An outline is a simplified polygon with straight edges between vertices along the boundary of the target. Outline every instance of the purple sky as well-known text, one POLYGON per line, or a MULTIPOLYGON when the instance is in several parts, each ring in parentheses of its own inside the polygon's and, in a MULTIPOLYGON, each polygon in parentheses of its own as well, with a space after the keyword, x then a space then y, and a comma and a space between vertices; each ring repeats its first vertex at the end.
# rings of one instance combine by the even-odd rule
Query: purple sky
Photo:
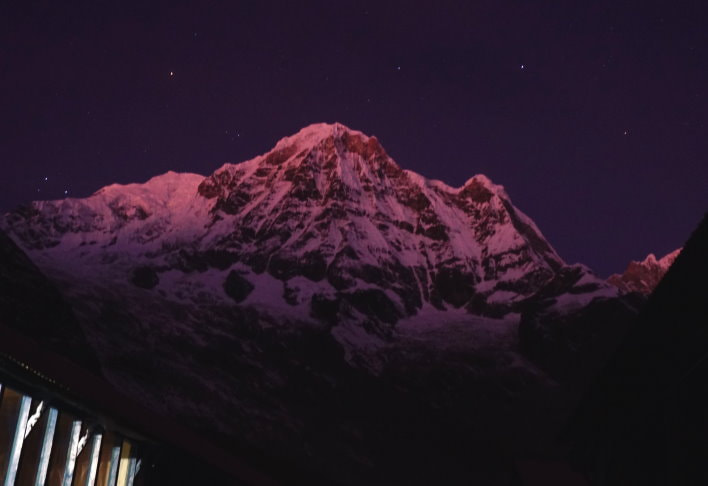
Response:
POLYGON ((33 200, 88 195, 105 184, 143 181, 171 169, 209 174, 226 161, 239 162, 269 149, 279 139, 312 122, 337 121, 377 137, 401 166, 457 186, 479 172, 505 186, 516 206, 531 216, 566 261, 585 263, 602 275, 623 270, 627 262, 653 252, 661 255, 681 245, 708 208, 708 28, 708 8, 703 1, 545 2, 342 2, 218 2, 136 3, 97 0, 67 7, 64 2, 3 2, 0 6, 0 157, 2 168, 0 210, 33 200))

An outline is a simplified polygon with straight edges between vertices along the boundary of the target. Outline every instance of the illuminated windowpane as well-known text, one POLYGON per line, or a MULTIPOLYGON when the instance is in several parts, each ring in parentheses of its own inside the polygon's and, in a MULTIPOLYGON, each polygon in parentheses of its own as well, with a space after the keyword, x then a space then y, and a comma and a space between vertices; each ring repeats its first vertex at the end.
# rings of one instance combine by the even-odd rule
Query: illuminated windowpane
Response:
POLYGON ((76 461, 78 456, 82 449, 82 444, 84 443, 82 431, 82 426, 81 421, 76 420, 72 423, 72 427, 66 463, 62 482, 62 486, 71 486, 75 470, 76 461))
POLYGON ((4 484, 6 486, 14 486, 25 437, 25 434, 29 416, 32 399, 28 396, 22 396, 13 440, 8 454, 8 458, 4 484))
POLYGON ((55 437, 50 458, 49 467, 46 484, 48 486, 62 486, 70 448, 72 435, 72 430, 75 419, 72 415, 64 412, 60 412, 56 428, 55 437))
POLYGON ((91 446, 89 464, 86 478, 84 482, 85 486, 94 486, 96 480, 97 474, 98 462, 100 455, 101 444, 103 435, 99 432, 97 432, 93 435, 91 446))
POLYGON ((19 410, 21 396, 12 390, 4 388, 0 392, 0 451, 3 451, 0 455, 0 480, 5 477, 7 466, 8 456, 7 451, 9 451, 15 433, 16 421, 19 410))
POLYGON ((144 483, 144 478, 145 474, 140 473, 142 469, 143 461, 138 454, 136 461, 135 469, 134 474, 134 479, 133 486, 142 486, 144 483))
POLYGON ((120 459, 120 452, 122 440, 119 436, 111 432, 106 432, 103 437, 99 461, 96 486, 115 486, 118 472, 118 467, 120 459))
POLYGON ((49 414, 44 402, 38 402, 32 409, 25 434, 25 439, 22 450, 16 481, 16 485, 34 485, 39 467, 45 435, 48 423, 49 414))
POLYGON ((128 440, 124 440, 121 450, 117 482, 117 486, 129 486, 130 476, 131 470, 134 466, 134 461, 132 461, 132 444, 128 440))
POLYGON ((15 436, 18 418, 22 402, 22 395, 11 389, 4 387, 2 390, 2 396, 0 406, 0 481, 4 481, 10 460, 10 453, 15 436))
POLYGON ((85 486, 86 478, 88 474, 91 457, 93 440, 91 436, 82 431, 80 435, 81 439, 77 447, 77 452, 73 475, 70 485, 77 486, 85 486))
POLYGON ((47 472, 48 472, 49 460, 51 456, 58 415, 58 411, 51 407, 48 412, 47 424, 45 429, 43 442, 39 465, 38 468, 35 486, 44 486, 46 482, 47 472))
POLYGON ((127 486, 133 486, 134 482, 134 479, 137 472, 137 460, 135 456, 136 455, 132 455, 134 456, 130 458, 127 479, 127 486))
POLYGON ((72 483, 73 486, 93 486, 96 476, 96 471, 102 439, 102 435, 99 431, 88 435, 83 434, 80 443, 80 449, 76 459, 72 483))

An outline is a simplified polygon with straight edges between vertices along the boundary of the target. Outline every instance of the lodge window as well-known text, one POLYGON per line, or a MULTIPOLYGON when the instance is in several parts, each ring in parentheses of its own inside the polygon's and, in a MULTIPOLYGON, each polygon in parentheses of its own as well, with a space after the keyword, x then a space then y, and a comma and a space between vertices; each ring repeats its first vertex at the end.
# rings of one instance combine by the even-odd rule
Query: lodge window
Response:
POLYGON ((53 422, 55 425, 56 417, 56 409, 48 410, 46 402, 41 401, 39 402, 34 401, 32 405, 25 432, 25 438, 23 443, 16 482, 17 485, 33 485, 37 484, 37 478, 41 481, 41 477, 46 474, 46 468, 50 451, 46 450, 45 443, 45 436, 50 435, 49 440, 52 440, 53 430, 53 422))
POLYGON ((99 460, 99 464, 97 474, 97 486, 115 486, 118 475, 118 468, 121 454, 122 438, 111 432, 106 432, 103 437, 99 460))
POLYGON ((135 453, 135 444, 111 431, 105 431, 70 413, 58 409, 43 401, 33 399, 0 384, 0 486, 133 486, 141 464, 135 453))
POLYGON ((64 412, 60 412, 53 442, 46 482, 46 486, 71 486, 71 482, 65 483, 65 474, 70 482, 76 464, 71 459, 70 453, 74 450, 78 443, 79 438, 81 423, 74 418, 71 414, 64 412))
POLYGON ((0 397, 0 445, 1 449, 0 460, 0 478, 2 478, 3 484, 14 484, 14 479, 16 475, 18 463, 18 451, 17 444, 21 435, 24 439, 24 430, 17 430, 18 426, 23 427, 20 415, 27 407, 27 400, 22 395, 11 389, 3 387, 0 397))

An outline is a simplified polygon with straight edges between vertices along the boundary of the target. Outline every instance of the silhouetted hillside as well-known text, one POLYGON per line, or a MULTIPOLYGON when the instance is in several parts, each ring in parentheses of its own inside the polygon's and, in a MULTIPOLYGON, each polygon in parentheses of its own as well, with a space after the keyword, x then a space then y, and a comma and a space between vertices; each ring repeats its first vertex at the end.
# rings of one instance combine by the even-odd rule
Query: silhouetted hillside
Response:
POLYGON ((577 460, 599 485, 677 485, 708 484, 708 339, 708 217, 706 217, 692 235, 673 265, 650 298, 613 358, 596 383, 573 423, 569 436, 573 443, 577 460))
POLYGON ((98 373, 98 361, 89 346, 82 331, 73 314, 71 307, 65 302, 57 289, 16 245, 8 236, 0 231, 0 324, 14 329, 81 365, 87 369, 98 373))

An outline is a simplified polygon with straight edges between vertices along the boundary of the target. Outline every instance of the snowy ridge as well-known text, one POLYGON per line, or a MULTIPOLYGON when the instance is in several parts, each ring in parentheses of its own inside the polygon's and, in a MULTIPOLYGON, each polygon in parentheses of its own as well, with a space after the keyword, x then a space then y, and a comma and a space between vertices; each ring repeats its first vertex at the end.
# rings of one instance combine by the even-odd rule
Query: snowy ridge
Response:
POLYGON ((609 277, 607 281, 618 288, 623 292, 638 292, 646 295, 651 294, 681 252, 681 248, 671 252, 659 259, 652 253, 647 256, 643 261, 631 261, 623 274, 614 274, 609 277))
POLYGON ((664 272, 668 270, 680 253, 682 249, 678 249, 669 253, 663 257, 658 260, 655 255, 651 253, 640 263, 644 266, 656 266, 664 272))
POLYGON ((582 301, 607 294, 609 288, 586 269, 570 271, 530 218, 514 207, 504 189, 479 174, 457 189, 400 168, 387 154, 376 138, 337 124, 315 124, 279 141, 270 152, 239 164, 226 164, 209 176, 169 172, 141 184, 106 186, 88 198, 38 202, 1 218, 0 225, 45 270, 62 274, 101 275, 102 283, 131 284, 171 299, 196 298, 279 309, 281 313, 326 320, 367 319, 393 323, 428 306, 439 310, 464 309, 467 313, 497 318, 517 311, 524 302, 541 294, 546 298, 556 298, 580 282, 586 290, 568 294, 562 299, 582 301))

